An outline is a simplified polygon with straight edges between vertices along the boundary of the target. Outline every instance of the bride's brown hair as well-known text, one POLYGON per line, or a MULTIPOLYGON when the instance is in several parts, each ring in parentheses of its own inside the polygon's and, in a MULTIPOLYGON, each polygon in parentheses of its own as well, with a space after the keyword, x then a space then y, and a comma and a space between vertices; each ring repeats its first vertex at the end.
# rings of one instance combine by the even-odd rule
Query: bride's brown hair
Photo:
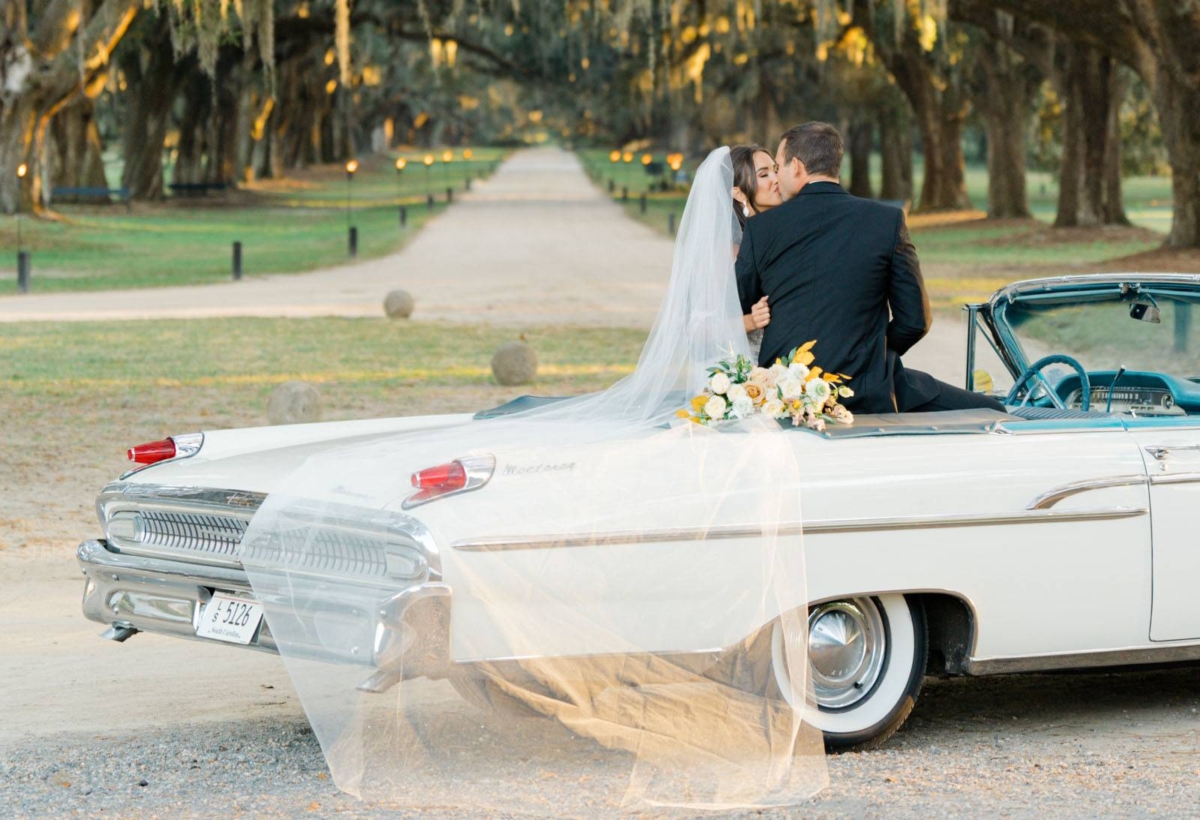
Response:
MULTIPOLYGON (((757 177, 754 159, 754 155, 759 152, 767 152, 764 148, 756 144, 734 145, 730 150, 730 158, 733 169, 734 186, 740 190, 747 198, 752 215, 757 214, 758 210, 754 203, 757 192, 757 177)), ((743 212, 741 203, 734 199, 734 212, 743 229, 747 218, 743 212)))

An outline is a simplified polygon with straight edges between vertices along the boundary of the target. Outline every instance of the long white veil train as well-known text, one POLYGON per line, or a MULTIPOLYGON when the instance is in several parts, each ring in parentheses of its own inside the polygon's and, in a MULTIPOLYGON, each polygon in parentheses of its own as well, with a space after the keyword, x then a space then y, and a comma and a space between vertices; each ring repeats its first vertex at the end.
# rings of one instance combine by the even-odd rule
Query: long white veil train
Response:
POLYGON ((716 808, 794 804, 827 782, 821 734, 803 720, 807 679, 804 558, 800 534, 799 468, 786 431, 758 416, 712 429, 677 420, 674 413, 706 385, 708 367, 721 358, 748 352, 733 274, 732 168, 727 147, 713 152, 699 169, 680 225, 669 288, 634 373, 605 391, 511 413, 365 441, 317 453, 270 494, 245 534, 244 564, 338 787, 362 797, 469 811, 584 813, 648 804, 716 808), (468 490, 414 505, 410 476, 438 464, 462 471, 468 490), (770 646, 771 628, 780 621, 788 638, 784 658, 770 646))

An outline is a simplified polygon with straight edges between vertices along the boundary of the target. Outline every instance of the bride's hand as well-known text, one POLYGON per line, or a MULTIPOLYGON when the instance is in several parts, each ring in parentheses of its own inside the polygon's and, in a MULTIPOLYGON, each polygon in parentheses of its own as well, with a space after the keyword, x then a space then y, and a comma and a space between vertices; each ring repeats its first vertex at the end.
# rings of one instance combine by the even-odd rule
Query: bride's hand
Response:
POLYGON ((761 329, 767 326, 770 321, 770 309, 768 303, 768 297, 764 296, 752 307, 750 317, 755 329, 761 329))

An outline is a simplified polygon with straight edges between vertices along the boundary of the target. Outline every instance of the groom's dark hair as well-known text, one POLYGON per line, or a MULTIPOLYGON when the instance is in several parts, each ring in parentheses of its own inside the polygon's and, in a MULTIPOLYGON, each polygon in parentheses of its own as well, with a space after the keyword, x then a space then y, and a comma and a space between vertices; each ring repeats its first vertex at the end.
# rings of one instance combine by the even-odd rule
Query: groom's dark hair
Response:
POLYGON ((835 127, 827 123, 816 121, 810 121, 789 129, 783 136, 785 161, 789 162, 798 157, 810 175, 839 177, 844 148, 842 137, 835 127))

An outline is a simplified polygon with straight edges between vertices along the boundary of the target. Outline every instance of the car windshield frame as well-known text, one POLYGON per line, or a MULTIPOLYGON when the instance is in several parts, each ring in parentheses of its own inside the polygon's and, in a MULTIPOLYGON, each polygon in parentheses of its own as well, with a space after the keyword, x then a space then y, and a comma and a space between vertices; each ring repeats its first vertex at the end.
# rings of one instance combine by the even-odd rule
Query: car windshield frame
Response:
MULTIPOLYGON (((1018 305, 1035 304, 1041 307, 1068 306, 1113 302, 1131 304, 1148 297, 1165 301, 1178 301, 1200 306, 1200 275, 1184 274, 1123 274, 1068 276, 1014 283, 996 292, 987 303, 985 320, 1002 359, 1015 379, 1031 364, 1017 330, 1009 321, 1009 310, 1018 305)), ((1200 377, 1200 372, 1187 377, 1200 377)))

